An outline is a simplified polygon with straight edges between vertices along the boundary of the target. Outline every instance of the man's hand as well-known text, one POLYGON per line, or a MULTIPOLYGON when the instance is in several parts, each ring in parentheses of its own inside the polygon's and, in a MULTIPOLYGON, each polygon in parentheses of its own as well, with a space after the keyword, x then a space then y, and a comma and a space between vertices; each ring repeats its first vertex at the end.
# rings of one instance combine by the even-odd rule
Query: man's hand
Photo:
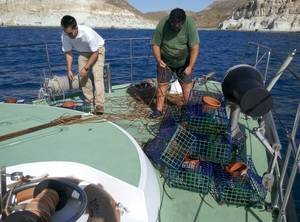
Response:
POLYGON ((192 72, 193 68, 191 66, 187 66, 185 70, 184 71, 185 74, 189 76, 190 74, 191 76, 192 72))
POLYGON ((160 60, 158 64, 159 64, 160 67, 165 68, 167 67, 166 63, 162 60, 160 60))
POLYGON ((85 67, 83 67, 80 71, 79 75, 80 73, 80 77, 84 78, 87 77, 88 73, 88 69, 85 67))
POLYGON ((74 79, 74 75, 72 71, 70 71, 72 70, 68 71, 67 75, 68 75, 69 80, 73 81, 74 79))

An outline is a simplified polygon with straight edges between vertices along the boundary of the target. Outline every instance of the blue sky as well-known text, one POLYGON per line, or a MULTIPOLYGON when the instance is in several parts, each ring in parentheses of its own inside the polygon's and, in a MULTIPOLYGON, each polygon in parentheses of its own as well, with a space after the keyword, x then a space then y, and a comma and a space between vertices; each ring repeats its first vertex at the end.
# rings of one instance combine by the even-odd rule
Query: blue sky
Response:
POLYGON ((199 11, 203 9, 213 2, 213 0, 128 0, 129 3, 139 10, 143 12, 163 11, 167 10, 168 11, 171 9, 179 7, 185 10, 195 11, 199 11))

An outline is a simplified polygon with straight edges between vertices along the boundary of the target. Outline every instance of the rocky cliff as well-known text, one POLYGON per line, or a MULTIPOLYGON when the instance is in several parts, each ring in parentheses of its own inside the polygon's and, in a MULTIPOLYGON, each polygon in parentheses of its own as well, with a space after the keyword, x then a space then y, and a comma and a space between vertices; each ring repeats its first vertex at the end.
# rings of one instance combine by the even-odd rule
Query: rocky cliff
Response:
POLYGON ((239 7, 244 5, 248 0, 215 0, 214 2, 205 9, 199 12, 194 14, 193 17, 196 19, 198 27, 205 28, 216 28, 220 25, 219 24, 232 15, 233 11, 239 7))
POLYGON ((300 31, 300 0, 249 0, 246 4, 234 11, 231 17, 223 22, 220 27, 223 29, 231 29, 261 31, 261 30, 270 31, 300 31))
POLYGON ((59 26, 61 17, 66 14, 73 15, 77 20, 79 24, 85 24, 94 27, 104 27, 127 28, 153 28, 156 23, 143 17, 141 13, 130 5, 126 0, 63 0, 65 1, 57 0, 0 0, 0 25, 11 26, 9 25, 18 26, 59 26))

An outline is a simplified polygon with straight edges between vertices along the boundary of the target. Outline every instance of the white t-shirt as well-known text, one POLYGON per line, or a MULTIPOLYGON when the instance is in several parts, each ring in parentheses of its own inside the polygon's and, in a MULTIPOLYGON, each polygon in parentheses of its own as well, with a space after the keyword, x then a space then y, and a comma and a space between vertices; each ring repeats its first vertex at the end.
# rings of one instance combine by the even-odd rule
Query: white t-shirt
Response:
POLYGON ((91 28, 87 26, 82 25, 78 25, 78 33, 76 37, 77 38, 72 39, 64 32, 63 31, 61 36, 62 44, 62 51, 64 52, 68 52, 74 49, 75 50, 79 52, 93 52, 97 51, 100 47, 104 45, 104 39, 95 31, 91 28))

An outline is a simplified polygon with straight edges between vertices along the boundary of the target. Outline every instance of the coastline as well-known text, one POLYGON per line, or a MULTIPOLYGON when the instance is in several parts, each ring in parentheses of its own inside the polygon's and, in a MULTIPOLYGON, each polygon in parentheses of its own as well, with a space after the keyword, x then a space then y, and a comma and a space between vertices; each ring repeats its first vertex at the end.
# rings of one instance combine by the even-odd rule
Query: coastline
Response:
MULTIPOLYGON (((132 29, 137 30, 153 30, 156 28, 146 26, 144 27, 138 27, 140 26, 134 27, 127 27, 107 26, 89 26, 94 29, 109 29, 124 30, 128 30, 132 29)), ((60 26, 53 26, 35 25, 0 25, 0 28, 34 28, 43 29, 41 28, 49 29, 54 28, 52 29, 61 28, 60 26)), ((90 25, 87 24, 83 24, 88 26, 90 25)))
MULTIPOLYGON (((250 30, 240 29, 222 29, 214 27, 208 28, 198 27, 197 30, 200 31, 215 31, 234 32, 249 32, 274 33, 300 33, 300 30, 284 31, 279 30, 263 29, 256 30, 248 29, 250 30)), ((111 25, 113 26, 89 26, 95 29, 99 29, 122 30, 153 30, 156 28, 147 26, 143 27, 137 26, 127 27, 129 26, 123 27, 119 26, 121 27, 111 25)), ((31 28, 44 29, 42 28, 49 29, 53 29, 62 28, 59 26, 53 26, 39 25, 35 25, 29 24, 31 25, 0 25, 0 29, 3 28, 18 28, 22 29, 27 28, 31 28)))

